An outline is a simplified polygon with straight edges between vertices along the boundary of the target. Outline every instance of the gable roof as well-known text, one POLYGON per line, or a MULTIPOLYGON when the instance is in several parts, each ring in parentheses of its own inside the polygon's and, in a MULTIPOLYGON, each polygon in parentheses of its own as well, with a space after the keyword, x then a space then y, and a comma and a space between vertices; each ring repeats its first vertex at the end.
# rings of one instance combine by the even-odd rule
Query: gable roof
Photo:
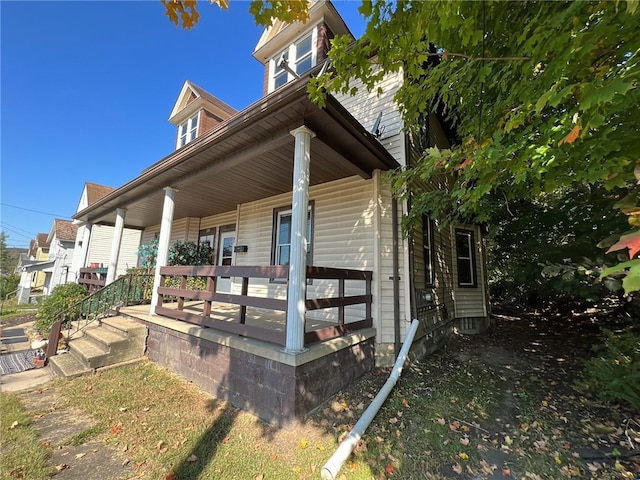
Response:
POLYGON ((37 252, 38 248, 40 248, 44 250, 48 249, 50 245, 48 241, 48 234, 44 233, 38 233, 35 239, 30 241, 29 252, 29 256, 35 256, 37 252))
POLYGON ((114 190, 115 188, 102 185, 90 182, 85 182, 85 186, 87 193, 88 206, 93 204, 114 190))
POLYGON ((169 122, 177 126, 193 114, 202 109, 206 110, 214 114, 223 120, 225 120, 237 112, 237 110, 190 81, 186 80, 176 101, 169 117, 169 122))
POLYGON ((294 41, 305 31, 323 21, 324 21, 332 32, 337 35, 342 34, 353 36, 348 27, 333 5, 329 0, 319 0, 310 2, 308 11, 310 16, 305 23, 298 21, 288 24, 281 20, 277 20, 270 26, 265 29, 260 38, 254 50, 253 55, 261 63, 265 64, 273 57, 279 53, 294 41))
POLYGON ((50 233, 48 237, 49 244, 55 236, 59 241, 70 241, 75 242, 78 226, 71 221, 59 219, 55 219, 50 233))

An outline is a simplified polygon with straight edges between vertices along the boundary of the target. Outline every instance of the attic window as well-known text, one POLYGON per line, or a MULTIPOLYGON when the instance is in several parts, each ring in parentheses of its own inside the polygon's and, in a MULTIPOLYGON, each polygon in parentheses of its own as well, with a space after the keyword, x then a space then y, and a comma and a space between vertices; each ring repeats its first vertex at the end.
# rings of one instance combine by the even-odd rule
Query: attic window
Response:
POLYGON ((316 56, 316 52, 314 48, 316 35, 316 30, 314 30, 273 57, 270 63, 271 74, 270 87, 269 91, 275 90, 289 81, 294 79, 293 71, 298 75, 305 73, 315 65, 317 60, 316 56), (280 66, 283 58, 292 72, 280 66))
POLYGON ((198 130, 199 116, 199 112, 194 115, 190 117, 178 127, 178 137, 176 149, 183 146, 193 140, 197 137, 198 130))

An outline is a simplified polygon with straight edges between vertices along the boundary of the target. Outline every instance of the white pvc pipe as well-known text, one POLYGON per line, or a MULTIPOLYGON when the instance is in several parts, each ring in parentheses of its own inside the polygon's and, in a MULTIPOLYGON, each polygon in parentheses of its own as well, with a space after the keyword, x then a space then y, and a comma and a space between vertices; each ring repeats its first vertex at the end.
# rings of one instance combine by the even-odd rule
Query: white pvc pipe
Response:
POLYGON ((407 334, 403 345, 400 351, 390 375, 382 388, 348 435, 339 446, 338 448, 322 468, 321 474, 322 480, 334 480, 345 461, 346 461, 383 404, 400 376, 419 323, 418 319, 414 319, 407 334))

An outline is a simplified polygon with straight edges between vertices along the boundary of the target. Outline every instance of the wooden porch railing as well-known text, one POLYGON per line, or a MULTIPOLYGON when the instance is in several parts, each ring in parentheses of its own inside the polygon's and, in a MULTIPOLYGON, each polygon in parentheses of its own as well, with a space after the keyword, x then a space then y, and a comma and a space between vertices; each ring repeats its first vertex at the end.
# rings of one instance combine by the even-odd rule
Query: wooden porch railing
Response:
POLYGON ((92 293, 100 289, 105 286, 106 275, 107 273, 107 268, 88 267, 86 268, 81 268, 79 272, 78 284, 83 285, 87 289, 88 293, 92 293))
MULTIPOLYGON (((159 295, 156 307, 156 314, 197 325, 212 328, 242 336, 263 340, 285 346, 286 340, 286 322, 282 331, 247 324, 247 307, 283 312, 286 318, 287 299, 248 295, 251 280, 261 279, 264 287, 264 280, 280 281, 284 283, 288 282, 289 268, 285 266, 173 266, 160 268, 161 281, 158 291, 159 295), (222 321, 211 318, 212 306, 216 302, 240 307, 235 321, 222 321), (215 292, 218 277, 233 277, 241 279, 240 294, 215 292), (195 290, 186 287, 190 278, 204 279, 204 290, 195 290), (187 311, 185 307, 189 301, 202 301, 202 311, 187 311), (167 286, 167 279, 179 278, 179 287, 167 286), (165 298, 174 300, 175 308, 165 306, 165 298)), ((308 279, 332 280, 337 282, 337 296, 306 299, 306 311, 333 308, 337 309, 337 321, 321 328, 305 332, 305 345, 340 336, 353 331, 372 326, 372 272, 356 270, 310 266, 306 270, 308 279), (364 281, 364 294, 346 296, 345 291, 345 281, 364 281), (345 318, 345 306, 364 305, 364 318, 345 318)))

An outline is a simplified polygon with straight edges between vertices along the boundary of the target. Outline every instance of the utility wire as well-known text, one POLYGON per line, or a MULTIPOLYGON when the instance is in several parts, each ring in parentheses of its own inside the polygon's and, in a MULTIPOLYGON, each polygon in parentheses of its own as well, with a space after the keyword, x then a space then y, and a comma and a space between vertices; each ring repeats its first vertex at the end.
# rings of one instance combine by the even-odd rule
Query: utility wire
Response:
POLYGON ((70 217, 66 215, 55 214, 31 209, 29 209, 17 206, 4 203, 0 203, 3 206, 31 212, 50 216, 55 217, 62 219, 70 219, 70 217))

